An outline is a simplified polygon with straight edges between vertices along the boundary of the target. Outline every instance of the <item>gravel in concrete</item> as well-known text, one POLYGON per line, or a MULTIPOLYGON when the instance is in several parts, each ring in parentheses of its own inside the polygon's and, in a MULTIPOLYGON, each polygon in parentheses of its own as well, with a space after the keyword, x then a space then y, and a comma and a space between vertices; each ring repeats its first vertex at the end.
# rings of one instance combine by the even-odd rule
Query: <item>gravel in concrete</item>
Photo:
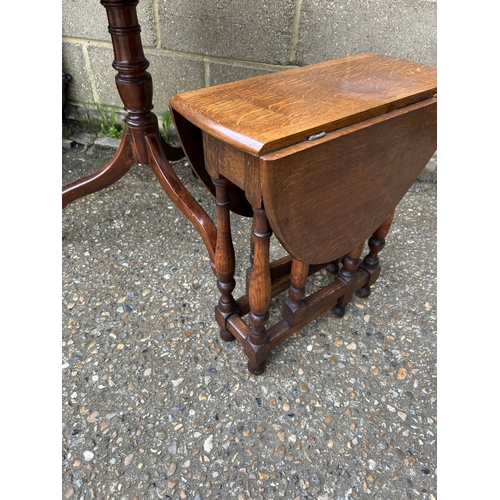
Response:
MULTIPOLYGON (((219 296, 206 251, 197 232, 165 195, 149 167, 135 165, 126 176, 109 188, 70 203, 62 214, 62 498, 67 499, 319 499, 436 499, 437 468, 436 427, 436 183, 416 182, 399 205, 385 249, 380 253, 382 272, 368 299, 353 299, 341 321, 327 312, 272 351, 266 372, 260 376, 249 375, 246 358, 239 344, 221 341, 212 311, 219 296)), ((96 170, 115 152, 110 148, 76 146, 63 150, 63 185, 96 170)), ((249 220, 233 216, 232 220, 238 264, 236 296, 243 292, 243 274, 248 263, 249 220)), ((174 166, 184 183, 210 214, 214 213, 213 200, 182 161, 174 166)), ((328 282, 326 272, 312 278, 308 290, 328 282)), ((282 297, 274 299, 270 322, 278 316, 282 297)), ((284 253, 273 240, 272 256, 284 253)))

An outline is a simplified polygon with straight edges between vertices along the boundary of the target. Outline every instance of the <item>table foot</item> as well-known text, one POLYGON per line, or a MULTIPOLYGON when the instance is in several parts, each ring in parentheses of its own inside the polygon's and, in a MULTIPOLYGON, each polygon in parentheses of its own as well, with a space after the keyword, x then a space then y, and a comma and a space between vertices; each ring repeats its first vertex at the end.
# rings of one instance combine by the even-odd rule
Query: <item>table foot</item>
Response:
POLYGON ((108 163, 104 165, 101 169, 90 175, 64 186, 62 190, 62 208, 64 208, 72 201, 110 186, 126 174, 134 162, 133 152, 129 136, 124 134, 118 150, 108 163))
POLYGON ((340 319, 341 318, 345 315, 346 311, 346 307, 344 306, 337 305, 333 307, 332 307, 331 311, 336 317, 340 319))
POLYGON ((255 375, 260 375, 264 373, 266 364, 265 362, 257 363, 249 360, 247 365, 249 372, 255 375))
POLYGON ((366 298, 370 295, 371 291, 371 290, 370 286, 363 286, 363 287, 359 289, 355 292, 358 297, 362 298, 366 298))
POLYGON ((231 342, 235 340, 235 338, 233 334, 229 331, 225 329, 221 328, 220 330, 220 334, 219 334, 221 339, 227 342, 231 342))

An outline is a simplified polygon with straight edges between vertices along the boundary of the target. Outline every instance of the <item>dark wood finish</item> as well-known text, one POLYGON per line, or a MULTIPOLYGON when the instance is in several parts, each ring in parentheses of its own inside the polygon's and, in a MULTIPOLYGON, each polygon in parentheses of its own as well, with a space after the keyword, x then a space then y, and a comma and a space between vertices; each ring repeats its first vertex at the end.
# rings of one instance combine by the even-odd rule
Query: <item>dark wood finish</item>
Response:
POLYGON ((436 149, 436 68, 369 53, 176 95, 171 102, 174 115, 182 126, 178 130, 182 142, 195 149, 197 159, 203 147, 204 168, 213 179, 224 178, 244 193, 254 212, 250 241, 250 267, 247 273, 247 292, 228 307, 234 313, 223 314, 220 305, 216 315, 227 339, 236 338, 243 346, 249 360, 248 369, 257 375, 264 371, 266 359, 272 349, 328 309, 341 318, 354 294, 367 297, 381 270, 378 255, 383 248, 396 206, 420 173, 436 149), (307 277, 326 266, 334 282, 309 295, 305 294, 307 277), (285 290, 289 293, 282 310, 283 319, 274 325, 268 325, 270 299, 285 290), (269 239, 273 232, 289 255, 276 262, 269 262, 269 239), (368 237, 369 252, 362 261, 361 256, 368 237))
MULTIPOLYGON (((218 174, 216 170, 212 170, 210 174, 206 169, 203 144, 202 132, 184 117, 172 109, 172 115, 178 134, 186 139, 182 142, 182 147, 196 175, 211 193, 215 196, 215 185, 213 184, 211 175, 216 178, 218 174)), ((229 207, 231 211, 240 215, 251 217, 253 213, 251 204, 247 200, 244 191, 232 182, 229 186, 229 207)))
POLYGON ((355 292, 360 297, 365 298, 369 296, 371 292, 371 286, 378 278, 380 271, 380 265, 378 257, 379 252, 385 247, 385 237, 387 236, 393 220, 394 212, 392 212, 383 223, 368 240, 369 252, 365 257, 362 264, 362 268, 370 275, 370 278, 366 285, 355 292))
POLYGON ((294 310, 298 309, 304 305, 304 299, 306 292, 305 288, 309 270, 309 264, 303 262, 296 259, 294 259, 291 267, 289 292, 288 304, 291 309, 294 310))
POLYGON ((327 268, 326 268, 329 273, 333 275, 336 275, 339 271, 339 259, 335 259, 335 260, 328 264, 327 268))
POLYGON ((63 187, 62 194, 62 208, 64 208, 71 202, 79 198, 100 190, 111 185, 117 181, 126 174, 135 161, 133 155, 132 146, 130 141, 128 135, 124 134, 119 147, 116 153, 106 165, 96 172, 86 177, 73 182, 63 187))
MULTIPOLYGON (((342 261, 342 267, 339 272, 338 276, 338 280, 347 284, 356 277, 358 268, 361 261, 360 257, 364 248, 364 241, 346 255, 344 257, 342 261)), ((339 318, 343 317, 345 313, 345 308, 352 298, 354 291, 351 287, 347 287, 346 292, 339 300, 336 305, 332 308, 332 312, 339 318)))
POLYGON ((149 65, 144 55, 140 34, 141 30, 137 17, 136 7, 139 0, 101 0, 101 4, 105 7, 109 24, 108 29, 112 40, 114 55, 113 67, 117 72, 115 79, 118 91, 127 112, 125 119, 125 130, 122 140, 122 145, 108 165, 98 175, 94 174, 86 178, 66 186, 63 190, 63 207, 78 198, 107 187, 123 176, 133 163, 149 164, 149 154, 145 141, 145 136, 156 136, 166 157, 171 161, 180 160, 184 155, 183 149, 170 146, 161 136, 156 115, 152 113, 153 105, 152 101, 153 91, 151 75, 146 71, 149 65))
POLYGON ((332 261, 343 256, 361 241, 366 240, 400 201, 436 149, 436 98, 426 100, 326 135, 316 141, 310 141, 262 157, 261 180, 263 201, 274 233, 287 252, 295 258, 313 264, 332 261), (314 157, 314 168, 302 168, 312 162, 310 157, 314 157), (335 229, 325 231, 328 226, 335 229))
POLYGON ((148 154, 149 163, 161 185, 170 198, 179 209, 191 222, 195 227, 202 238, 210 257, 212 267, 215 273, 215 259, 217 235, 217 229, 215 224, 205 211, 186 189, 172 168, 170 164, 160 141, 157 135, 153 135, 145 138, 148 154))
MULTIPOLYGON (((62 193, 62 202, 63 208, 76 199, 108 187, 122 177, 134 163, 149 164, 166 192, 180 210, 194 225, 200 234, 210 256, 212 268, 215 272, 215 253, 217 234, 216 226, 203 209, 184 187, 171 167, 169 163, 185 157, 184 149, 171 147, 161 136, 157 116, 153 112, 153 89, 151 75, 146 71, 149 63, 145 57, 140 36, 141 29, 138 21, 136 9, 139 0, 101 0, 101 4, 106 8, 114 54, 113 68, 117 71, 115 79, 118 91, 127 112, 125 119, 125 129, 120 146, 113 158, 100 170, 91 175, 73 182, 64 187, 62 193)), ((250 216, 251 208, 240 190, 231 184, 229 188, 235 200, 231 207, 235 212, 250 216)), ((215 189, 202 163, 195 171, 215 196, 215 189)), ((196 149, 188 148, 190 154, 194 159, 194 166, 198 167, 196 149)), ((188 145, 190 141, 184 141, 183 145, 188 145)))

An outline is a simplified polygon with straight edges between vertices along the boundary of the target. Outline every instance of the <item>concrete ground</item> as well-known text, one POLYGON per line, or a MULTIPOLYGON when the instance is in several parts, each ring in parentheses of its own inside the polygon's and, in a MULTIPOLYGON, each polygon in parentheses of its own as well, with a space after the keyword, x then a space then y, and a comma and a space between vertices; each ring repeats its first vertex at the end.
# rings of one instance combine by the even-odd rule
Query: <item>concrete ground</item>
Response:
MULTIPOLYGON (((71 203, 62 213, 62 432, 63 438, 62 497, 66 499, 322 499, 437 499, 436 303, 436 183, 417 181, 400 203, 381 258, 382 272, 368 299, 353 299, 341 321, 327 312, 272 351, 265 373, 258 377, 247 372, 247 359, 238 343, 225 343, 219 338, 213 310, 219 296, 202 239, 164 193, 149 167, 135 165, 126 176, 109 188, 71 203)), ((63 185, 98 169, 115 153, 111 148, 74 146, 63 151, 63 185)), ((243 274, 248 262, 249 220, 233 216, 232 221, 238 263, 236 296, 243 292, 243 274)), ((184 183, 210 214, 214 214, 213 200, 182 161, 174 166, 184 183)), ((311 279, 310 288, 327 283, 330 278, 324 272, 311 279)), ((276 320, 283 297, 275 298, 270 321, 276 320)), ((274 239, 272 256, 283 253, 274 239)))

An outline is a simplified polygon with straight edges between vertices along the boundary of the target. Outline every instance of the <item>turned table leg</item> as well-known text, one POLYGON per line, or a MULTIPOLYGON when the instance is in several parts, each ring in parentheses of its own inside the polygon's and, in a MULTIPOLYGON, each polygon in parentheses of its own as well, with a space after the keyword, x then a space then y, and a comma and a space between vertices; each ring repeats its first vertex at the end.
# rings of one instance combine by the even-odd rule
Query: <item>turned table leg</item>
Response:
POLYGON ((303 262, 297 259, 293 259, 291 268, 289 289, 288 293, 289 295, 287 303, 291 310, 295 312, 298 309, 304 305, 305 289, 306 281, 309 274, 309 264, 303 262))
POLYGON ((339 259, 337 259, 328 264, 328 265, 326 268, 326 269, 329 273, 333 275, 337 275, 339 271, 339 259))
POLYGON ((368 283, 355 292, 360 297, 365 298, 369 296, 371 291, 371 287, 378 277, 380 270, 380 266, 378 256, 379 252, 385 247, 385 239, 390 229, 394 215, 394 210, 379 228, 373 233, 368 242, 369 252, 365 257, 361 265, 361 267, 369 273, 370 277, 368 283))
POLYGON ((254 219, 252 227, 252 243, 253 251, 252 268, 249 283, 249 303, 250 307, 249 318, 251 325, 250 332, 247 340, 255 353, 255 359, 250 359, 248 363, 248 368, 251 373, 256 374, 262 374, 265 368, 265 359, 260 359, 259 350, 269 342, 265 325, 269 318, 269 309, 271 301, 271 279, 269 257, 269 251, 270 239, 272 232, 264 209, 260 208, 254 208, 254 219))
MULTIPOLYGON (((360 262, 360 257, 364 247, 364 242, 355 248, 342 259, 342 267, 339 272, 337 279, 341 280, 347 284, 351 280, 356 277, 357 272, 360 262)), ((345 313, 345 308, 352 298, 353 294, 352 291, 345 294, 341 297, 336 305, 332 308, 332 312, 339 318, 343 317, 345 313)))
POLYGON ((231 232, 230 221, 229 199, 228 190, 230 183, 227 179, 220 177, 212 179, 216 190, 217 224, 217 234, 215 258, 215 270, 217 278, 217 286, 221 294, 216 310, 216 317, 220 327, 220 335, 223 340, 227 341, 231 341, 236 338, 228 331, 226 321, 228 317, 237 312, 237 308, 235 300, 232 294, 235 287, 235 282, 234 278, 235 270, 235 256, 231 232))
POLYGON ((110 186, 127 173, 130 168, 135 162, 133 155, 132 148, 128 136, 124 133, 119 147, 117 151, 110 161, 97 171, 90 175, 75 181, 63 187, 62 194, 62 208, 65 208, 68 204, 77 199, 110 186))

